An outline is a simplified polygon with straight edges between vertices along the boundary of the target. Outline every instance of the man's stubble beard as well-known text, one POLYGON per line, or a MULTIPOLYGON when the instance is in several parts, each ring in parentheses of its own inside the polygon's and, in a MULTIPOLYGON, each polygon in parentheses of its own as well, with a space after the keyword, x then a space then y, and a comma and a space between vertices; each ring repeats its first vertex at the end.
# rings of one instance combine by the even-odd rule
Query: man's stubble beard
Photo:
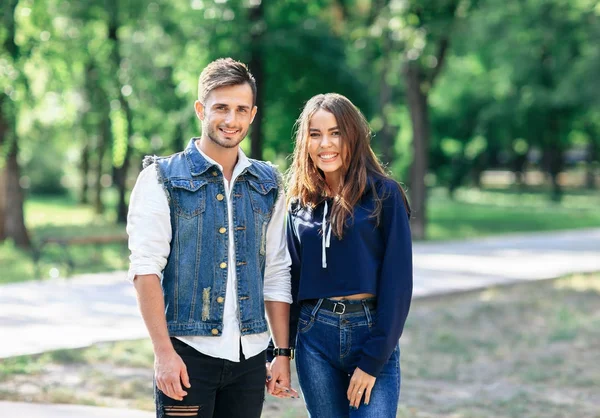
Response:
POLYGON ((240 133, 239 140, 235 141, 237 142, 222 140, 219 138, 218 127, 216 132, 211 126, 203 127, 206 131, 207 137, 214 143, 221 147, 229 149, 237 147, 247 135, 247 130, 240 133))

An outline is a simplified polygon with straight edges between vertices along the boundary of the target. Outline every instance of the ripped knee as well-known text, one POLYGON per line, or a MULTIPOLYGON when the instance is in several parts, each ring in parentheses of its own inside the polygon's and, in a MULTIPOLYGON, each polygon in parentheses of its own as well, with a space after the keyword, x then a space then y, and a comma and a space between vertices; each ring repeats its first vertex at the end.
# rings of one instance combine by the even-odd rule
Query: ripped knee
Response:
POLYGON ((163 409, 165 416, 189 417, 193 417, 197 416, 200 408, 199 406, 164 406, 163 409))

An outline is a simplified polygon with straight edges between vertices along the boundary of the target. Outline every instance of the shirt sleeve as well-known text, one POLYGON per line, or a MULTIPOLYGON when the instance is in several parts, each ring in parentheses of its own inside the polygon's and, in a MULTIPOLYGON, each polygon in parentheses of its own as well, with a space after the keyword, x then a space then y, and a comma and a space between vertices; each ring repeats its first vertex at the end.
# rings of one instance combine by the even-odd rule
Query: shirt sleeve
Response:
MULTIPOLYGON (((294 348, 297 334, 297 326, 300 309, 298 301, 298 296, 300 273, 300 244, 293 226, 293 215, 288 211, 286 222, 286 229, 287 249, 291 262, 291 289, 292 303, 290 307, 290 317, 289 342, 288 347, 294 348)), ((273 358, 274 341, 271 337, 267 351, 267 361, 271 362, 273 358)))
POLYGON ((401 336, 411 303, 413 284, 412 253, 412 246, 409 222, 405 203, 398 185, 386 185, 384 192, 381 221, 381 225, 385 247, 377 289, 377 307, 374 324, 370 337, 364 344, 358 366, 363 371, 373 376, 377 377, 395 349, 401 336))
POLYGON ((279 195, 276 202, 271 219, 266 231, 266 253, 265 266, 264 289, 264 300, 291 303, 292 301, 290 286, 290 266, 291 262, 287 247, 285 223, 285 192, 280 185, 279 195))
POLYGON ((165 268, 170 251, 170 244, 172 237, 170 218, 170 209, 166 193, 162 186, 159 182, 155 164, 151 164, 141 172, 131 193, 126 228, 129 238, 128 242, 130 253, 130 266, 127 278, 132 283, 136 275, 155 274, 162 278, 162 272, 165 268))

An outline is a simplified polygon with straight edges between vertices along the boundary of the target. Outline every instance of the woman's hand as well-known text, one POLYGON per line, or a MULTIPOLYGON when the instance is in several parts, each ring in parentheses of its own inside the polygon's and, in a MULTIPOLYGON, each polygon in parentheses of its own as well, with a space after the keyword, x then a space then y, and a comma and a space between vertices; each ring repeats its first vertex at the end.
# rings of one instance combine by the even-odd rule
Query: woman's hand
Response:
POLYGON ((352 407, 358 409, 362 398, 364 395, 364 405, 369 405, 371 392, 376 380, 377 379, 358 368, 356 368, 350 381, 350 384, 347 393, 347 397, 352 407))
POLYGON ((266 384, 267 392, 275 397, 282 398, 299 398, 298 392, 291 387, 289 372, 289 362, 287 365, 287 378, 275 377, 274 376, 279 373, 273 371, 273 365, 280 364, 286 360, 279 360, 278 363, 276 358, 272 363, 266 362, 266 375, 267 373, 266 384))

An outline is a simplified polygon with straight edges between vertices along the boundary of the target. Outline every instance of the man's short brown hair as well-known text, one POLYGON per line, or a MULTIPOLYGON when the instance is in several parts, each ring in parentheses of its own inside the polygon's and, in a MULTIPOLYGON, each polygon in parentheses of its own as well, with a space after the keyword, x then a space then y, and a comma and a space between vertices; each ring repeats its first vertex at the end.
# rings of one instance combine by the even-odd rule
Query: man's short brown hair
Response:
POLYGON ((222 87, 229 86, 239 85, 247 83, 251 86, 253 97, 253 105, 256 101, 256 83, 254 77, 249 71, 247 66, 243 63, 236 61, 231 58, 222 58, 214 61, 209 64, 205 68, 200 75, 198 85, 198 100, 204 104, 207 97, 212 90, 222 87))

